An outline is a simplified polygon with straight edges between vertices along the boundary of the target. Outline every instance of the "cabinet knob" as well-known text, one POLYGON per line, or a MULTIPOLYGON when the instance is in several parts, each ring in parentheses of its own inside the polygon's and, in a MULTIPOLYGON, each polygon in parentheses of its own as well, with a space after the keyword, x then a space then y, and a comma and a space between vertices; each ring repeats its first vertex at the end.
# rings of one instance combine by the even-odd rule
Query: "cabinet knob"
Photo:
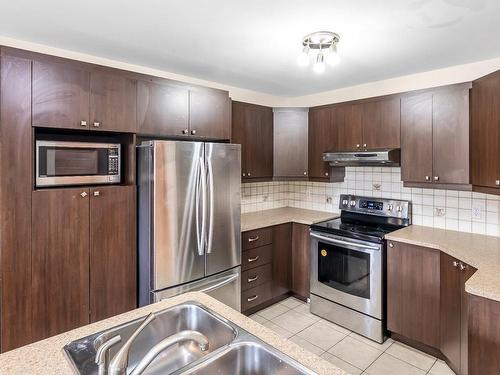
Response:
POLYGON ((327 172, 324 173, 325 176, 329 176, 329 173, 327 172))
POLYGON ((81 194, 80 192, 80 196, 84 198, 88 195, 86 192, 82 192, 81 194))
POLYGON ((356 144, 356 148, 360 148, 360 144, 356 144))
POLYGON ((249 172, 247 174, 249 178, 251 175, 251 173, 249 172))
POLYGON ((395 247, 394 246, 394 245, 391 241, 389 244, 390 249, 391 248, 395 247))
POLYGON ((461 262, 460 261, 459 266, 460 270, 463 271, 467 268, 466 265, 465 265, 461 262))
POLYGON ((425 176, 425 180, 428 181, 430 181, 430 176, 425 176))
POLYGON ((303 175, 306 176, 307 174, 306 170, 305 172, 304 170, 303 175))
POLYGON ((196 130, 192 130, 191 133, 193 135, 197 134, 196 133, 196 130))
POLYGON ((434 181, 439 181, 439 176, 434 176, 434 181))
POLYGON ((188 134, 189 130, 188 132, 188 129, 184 129, 183 131, 182 129, 182 134, 188 134))
POLYGON ((363 144, 363 146, 366 150, 367 147, 367 144, 365 144, 367 143, 363 144))
POLYGON ((82 120, 80 123, 81 126, 86 127, 87 125, 87 121, 82 120))
POLYGON ((99 122, 95 122, 94 121, 93 126, 97 128, 100 127, 100 123, 99 122))
POLYGON ((495 183, 496 186, 500 186, 500 180, 496 180, 495 183))
POLYGON ((96 196, 100 196, 100 191, 94 191, 93 194, 93 196, 98 197, 96 196))
POLYGON ((454 262, 453 260, 452 265, 457 268, 459 266, 459 262, 455 261, 454 262))
POLYGON ((245 177, 246 177, 246 173, 242 173, 242 176, 245 177))

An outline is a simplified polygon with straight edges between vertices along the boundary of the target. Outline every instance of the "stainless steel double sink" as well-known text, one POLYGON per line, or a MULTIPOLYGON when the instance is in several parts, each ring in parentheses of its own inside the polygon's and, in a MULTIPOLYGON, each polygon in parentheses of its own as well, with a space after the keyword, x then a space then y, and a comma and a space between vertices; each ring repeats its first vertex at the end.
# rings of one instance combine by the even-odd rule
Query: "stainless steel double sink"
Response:
MULTIPOLYGON (((156 313, 156 317, 140 334, 132 345, 129 355, 129 366, 126 373, 131 372, 139 362, 153 346, 168 337, 184 330, 192 330, 200 332, 209 339, 209 351, 202 352, 197 345, 189 341, 177 344, 166 349, 150 364, 144 373, 149 375, 158 374, 203 374, 232 375, 236 374, 247 375, 268 374, 291 375, 309 375, 314 373, 297 362, 206 307, 196 302, 187 302, 156 313)), ((122 339, 121 343, 111 348, 109 355, 112 358, 142 322, 144 317, 68 343, 63 349, 76 374, 91 375, 98 374, 98 368, 94 361, 98 347, 110 338, 119 334, 122 339)))

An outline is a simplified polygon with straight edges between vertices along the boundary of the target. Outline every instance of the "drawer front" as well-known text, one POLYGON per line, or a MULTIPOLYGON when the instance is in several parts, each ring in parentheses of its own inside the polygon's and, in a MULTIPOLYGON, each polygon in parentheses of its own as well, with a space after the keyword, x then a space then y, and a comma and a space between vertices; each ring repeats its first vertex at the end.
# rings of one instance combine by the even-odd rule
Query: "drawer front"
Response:
POLYGON ((272 243, 272 227, 267 227, 269 228, 265 228, 244 232, 242 235, 242 250, 245 250, 262 246, 267 245, 272 243))
POLYGON ((241 286, 242 291, 258 286, 271 281, 272 277, 272 266, 270 263, 259 267, 253 268, 242 273, 241 286))
POLYGON ((245 271, 249 269, 261 266, 272 262, 272 253, 273 249, 271 244, 266 246, 264 246, 244 251, 242 254, 242 271, 245 271))
POLYGON ((242 292, 242 300, 241 298, 242 312, 256 306, 267 301, 272 298, 271 289, 271 282, 269 282, 253 288, 252 288, 242 292))

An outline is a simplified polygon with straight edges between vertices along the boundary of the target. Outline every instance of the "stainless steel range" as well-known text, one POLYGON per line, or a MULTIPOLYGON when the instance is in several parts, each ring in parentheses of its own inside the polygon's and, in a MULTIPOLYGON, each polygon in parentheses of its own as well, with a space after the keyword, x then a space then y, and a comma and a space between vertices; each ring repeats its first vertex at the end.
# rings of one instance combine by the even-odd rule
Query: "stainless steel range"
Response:
POLYGON ((380 343, 385 340, 385 290, 386 246, 384 238, 386 234, 411 224, 411 203, 407 201, 347 195, 341 195, 340 200, 341 217, 316 224, 311 226, 311 312, 380 343))

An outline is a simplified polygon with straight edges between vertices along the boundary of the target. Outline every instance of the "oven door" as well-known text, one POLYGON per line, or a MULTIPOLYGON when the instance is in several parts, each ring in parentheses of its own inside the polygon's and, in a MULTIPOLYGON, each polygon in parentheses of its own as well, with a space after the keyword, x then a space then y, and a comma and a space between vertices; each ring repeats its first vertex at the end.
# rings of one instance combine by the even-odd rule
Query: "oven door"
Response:
POLYGON ((71 185, 104 184, 115 183, 120 183, 120 144, 115 144, 54 141, 36 140, 36 187, 71 185))
POLYGON ((311 230, 311 293, 378 319, 382 319, 382 299, 383 245, 324 233, 311 230))

